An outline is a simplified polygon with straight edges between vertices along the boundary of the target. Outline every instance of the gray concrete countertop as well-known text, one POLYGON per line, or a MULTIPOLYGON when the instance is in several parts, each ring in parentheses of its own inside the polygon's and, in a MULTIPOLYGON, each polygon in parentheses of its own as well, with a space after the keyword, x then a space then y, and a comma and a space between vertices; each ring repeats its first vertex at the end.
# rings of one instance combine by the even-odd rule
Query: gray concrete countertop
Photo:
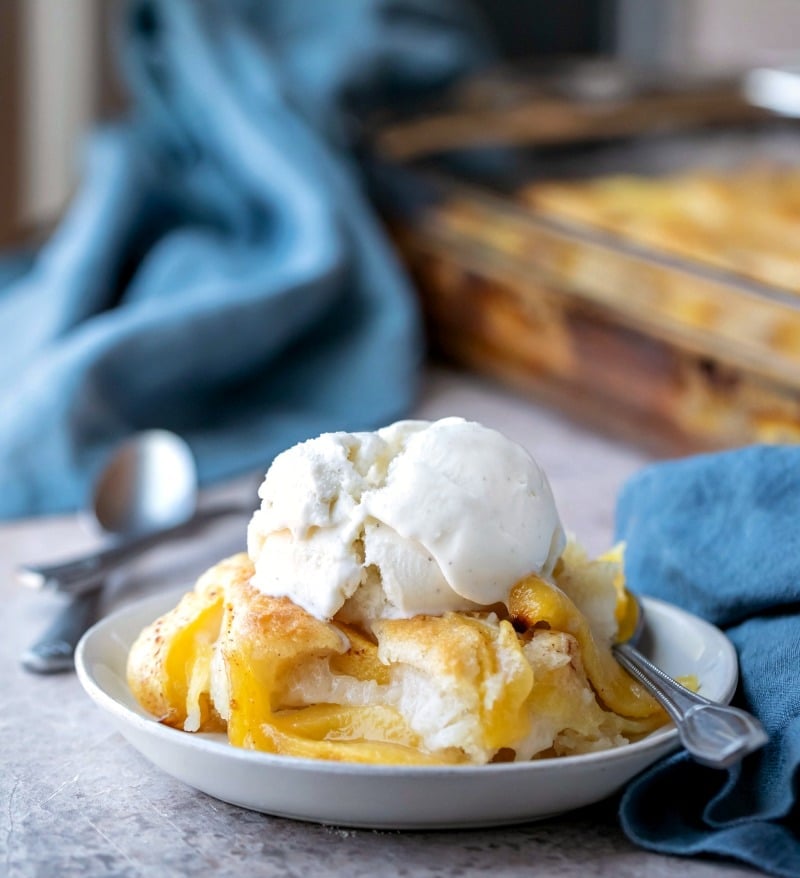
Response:
MULTIPOLYGON (((129 878, 153 875, 258 876, 412 876, 545 875, 557 878, 596 876, 671 878, 678 870, 684 878, 742 878, 759 873, 721 861, 676 859, 640 851, 626 840, 618 827, 614 799, 574 813, 517 827, 441 832, 379 832, 314 825, 275 818, 229 806, 181 784, 148 763, 117 732, 83 692, 73 673, 39 678, 20 669, 18 656, 61 605, 57 597, 29 592, 15 583, 12 572, 21 561, 63 558, 95 544, 72 516, 0 525, 0 735, 0 877, 23 878, 78 875, 129 878)), ((547 470, 564 524, 594 552, 606 549, 612 538, 614 498, 622 482, 648 459, 643 452, 596 435, 488 383, 436 368, 431 371, 415 415, 430 418, 459 414, 497 428, 526 446, 547 470)), ((180 544, 140 562, 108 596, 107 609, 114 609, 166 586, 188 584, 212 562, 244 547, 245 519, 221 523, 199 544, 180 544)), ((255 495, 258 474, 208 493, 207 498, 255 495)))

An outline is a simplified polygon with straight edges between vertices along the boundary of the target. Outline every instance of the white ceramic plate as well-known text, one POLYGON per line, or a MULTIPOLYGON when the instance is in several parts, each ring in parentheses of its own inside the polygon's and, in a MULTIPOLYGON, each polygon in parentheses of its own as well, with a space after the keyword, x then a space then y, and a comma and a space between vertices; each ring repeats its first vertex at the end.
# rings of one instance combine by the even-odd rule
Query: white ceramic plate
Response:
MULTIPOLYGON (((231 747, 223 735, 190 734, 160 724, 141 710, 126 684, 125 671, 127 652, 141 629, 176 603, 180 594, 166 592, 126 608, 96 624, 83 638, 76 652, 77 675, 88 694, 111 718, 130 743, 155 765, 191 786, 223 801, 270 814, 329 824, 385 829, 442 828, 506 824, 542 818, 593 803, 616 791, 641 770, 678 747, 677 732, 670 725, 635 743, 604 752, 530 762, 468 767, 380 767, 278 756, 231 747)), ((687 612, 658 600, 644 599, 648 623, 641 649, 671 676, 695 674, 701 682, 704 696, 728 703, 737 683, 737 661, 733 646, 719 630, 687 612)))

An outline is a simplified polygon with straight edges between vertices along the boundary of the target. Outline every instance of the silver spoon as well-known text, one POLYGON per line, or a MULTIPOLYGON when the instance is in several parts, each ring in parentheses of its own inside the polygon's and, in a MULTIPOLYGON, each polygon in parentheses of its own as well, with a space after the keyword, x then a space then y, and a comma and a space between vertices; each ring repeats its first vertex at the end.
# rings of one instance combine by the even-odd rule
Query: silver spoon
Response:
POLYGON ((122 445, 99 477, 92 499, 93 523, 106 533, 118 537, 105 548, 65 561, 47 564, 22 564, 17 571, 17 578, 22 584, 35 589, 47 589, 74 595, 94 590, 108 575, 145 552, 171 540, 192 535, 217 518, 233 514, 249 514, 253 507, 242 504, 222 504, 196 512, 197 478, 194 459, 188 446, 177 436, 166 431, 156 430, 140 434, 122 445))
POLYGON ((761 724, 755 717, 741 709, 713 702, 684 687, 653 664, 634 647, 644 628, 645 618, 644 607, 635 595, 638 607, 638 619, 636 629, 629 641, 614 645, 613 650, 618 662, 656 698, 674 722, 683 746, 697 762, 716 768, 729 767, 765 744, 769 738, 761 724))
MULTIPOLYGON (((198 490, 195 462, 190 449, 180 437, 166 431, 154 430, 142 433, 123 443, 115 452, 100 474, 93 491, 89 514, 94 528, 129 541, 118 544, 117 549, 192 519, 195 512, 198 490)), ((83 565, 92 572, 85 582, 85 588, 75 593, 40 638, 21 657, 22 664, 28 670, 38 673, 53 673, 72 669, 74 650, 80 637, 97 618, 105 578, 110 571, 108 549, 89 557, 105 557, 105 563, 83 565)), ((71 562, 75 569, 82 567, 79 563, 71 562)))

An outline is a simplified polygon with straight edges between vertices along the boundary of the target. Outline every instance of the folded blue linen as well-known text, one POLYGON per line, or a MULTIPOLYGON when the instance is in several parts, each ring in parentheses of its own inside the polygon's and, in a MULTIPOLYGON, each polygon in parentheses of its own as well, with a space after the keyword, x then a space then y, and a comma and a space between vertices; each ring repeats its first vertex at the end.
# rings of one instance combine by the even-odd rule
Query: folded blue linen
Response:
POLYGON ((621 823, 630 839, 649 849, 672 854, 729 856, 772 874, 795 878, 800 874, 800 625, 800 448, 755 446, 739 450, 699 456, 653 465, 634 477, 622 490, 617 508, 618 536, 627 541, 626 566, 630 589, 680 605, 723 628, 736 647, 741 671, 735 703, 758 716, 770 736, 766 746, 726 772, 700 767, 680 752, 634 779, 621 800, 621 823))
POLYGON ((126 6, 119 49, 134 105, 131 116, 91 137, 81 187, 61 226, 28 266, 19 261, 0 271, 0 518, 72 509, 84 502, 89 482, 112 445, 136 431, 159 426, 184 434, 197 457, 202 483, 266 465, 280 449, 325 430, 372 428, 404 414, 413 400, 422 351, 420 321, 407 283, 360 188, 351 150, 353 114, 375 103, 439 86, 487 57, 459 6, 445 0, 294 0, 290 3, 229 0, 135 0, 126 6))

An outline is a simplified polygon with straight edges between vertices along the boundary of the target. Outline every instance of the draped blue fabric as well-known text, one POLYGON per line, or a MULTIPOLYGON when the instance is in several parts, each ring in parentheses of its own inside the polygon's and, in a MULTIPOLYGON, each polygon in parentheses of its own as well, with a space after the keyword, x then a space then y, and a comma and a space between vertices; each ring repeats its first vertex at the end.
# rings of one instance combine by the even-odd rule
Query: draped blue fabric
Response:
POLYGON ((768 745, 728 771, 717 771, 696 765, 681 753, 653 767, 629 786, 621 802, 623 828, 632 840, 653 850, 671 854, 731 856, 777 876, 800 876, 800 808, 798 804, 800 752, 800 447, 755 447, 701 456, 650 466, 632 479, 622 491, 618 506, 618 534, 627 541, 626 566, 630 588, 682 606, 723 628, 736 647, 741 670, 736 702, 759 717, 769 735, 768 745))
POLYGON ((353 156, 354 120, 369 107, 439 87, 486 56, 461 7, 444 0, 294 0, 290 3, 198 0, 134 0, 127 5, 117 47, 134 106, 125 120, 96 131, 88 144, 79 188, 62 223, 37 254, 0 267, 0 518, 72 509, 84 502, 89 482, 112 446, 131 433, 151 427, 173 428, 191 443, 203 483, 266 465, 280 449, 325 430, 373 428, 405 414, 414 398, 423 348, 415 299, 365 197, 353 156))

